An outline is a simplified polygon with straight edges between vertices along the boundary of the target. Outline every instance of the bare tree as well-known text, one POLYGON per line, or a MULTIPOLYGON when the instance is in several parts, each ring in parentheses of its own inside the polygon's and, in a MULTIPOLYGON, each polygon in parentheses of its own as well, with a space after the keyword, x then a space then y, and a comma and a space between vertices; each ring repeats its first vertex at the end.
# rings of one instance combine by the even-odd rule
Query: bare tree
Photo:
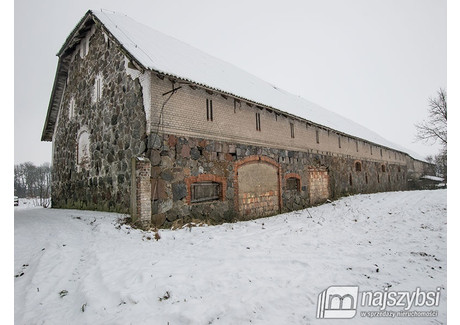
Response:
POLYGON ((435 164, 437 172, 445 178, 447 178, 447 94, 445 90, 441 88, 438 92, 437 97, 428 99, 429 106, 428 111, 429 115, 428 119, 421 122, 415 125, 416 129, 417 129, 416 140, 433 143, 440 142, 443 147, 439 154, 431 158, 429 162, 435 164))
POLYGON ((37 200, 37 204, 46 207, 50 206, 50 195, 51 173, 51 168, 49 163, 45 163, 37 167, 31 162, 27 162, 14 166, 14 191, 16 196, 34 198, 37 200))
POLYGON ((440 142, 446 149, 447 145, 447 95, 445 90, 441 88, 438 92, 437 97, 428 99, 429 105, 428 111, 429 115, 428 119, 421 122, 415 125, 416 129, 417 129, 416 140, 435 143, 436 142, 440 142))

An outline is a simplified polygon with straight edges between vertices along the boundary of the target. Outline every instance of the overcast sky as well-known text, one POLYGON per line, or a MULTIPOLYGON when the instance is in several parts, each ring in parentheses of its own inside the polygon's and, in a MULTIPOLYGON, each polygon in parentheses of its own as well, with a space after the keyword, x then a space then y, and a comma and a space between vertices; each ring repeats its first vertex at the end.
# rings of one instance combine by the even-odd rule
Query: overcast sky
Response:
POLYGON ((69 34, 88 9, 108 9, 124 13, 136 20, 239 67, 277 86, 360 123, 384 137, 424 156, 437 153, 439 146, 429 146, 414 142, 415 131, 414 124, 426 118, 427 98, 435 96, 439 88, 447 88, 447 55, 446 0, 394 0, 250 1, 244 0, 222 1, 201 0, 191 1, 84 0, 74 1, 52 0, 15 0, 15 94, 14 149, 15 163, 30 161, 39 164, 51 160, 51 143, 40 141, 58 60, 56 54, 69 34))

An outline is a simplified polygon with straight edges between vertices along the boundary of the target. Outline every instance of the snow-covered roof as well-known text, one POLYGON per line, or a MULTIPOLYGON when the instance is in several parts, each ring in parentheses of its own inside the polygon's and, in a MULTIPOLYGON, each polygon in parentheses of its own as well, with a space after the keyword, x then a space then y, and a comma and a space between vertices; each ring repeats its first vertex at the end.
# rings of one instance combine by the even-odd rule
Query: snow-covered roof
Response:
POLYGON ((346 134, 366 140, 373 143, 407 153, 416 159, 425 160, 419 155, 387 140, 365 127, 296 95, 291 94, 233 65, 208 54, 172 37, 166 35, 136 21, 123 14, 105 10, 89 10, 116 39, 135 60, 145 68, 178 78, 243 99, 287 113, 346 134))

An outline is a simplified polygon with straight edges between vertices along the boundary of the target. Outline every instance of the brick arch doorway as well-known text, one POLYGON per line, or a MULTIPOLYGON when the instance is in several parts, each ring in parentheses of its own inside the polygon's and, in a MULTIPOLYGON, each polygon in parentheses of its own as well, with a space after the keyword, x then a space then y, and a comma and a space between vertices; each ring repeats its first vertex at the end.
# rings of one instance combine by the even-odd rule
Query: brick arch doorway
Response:
POLYGON ((263 156, 251 156, 235 162, 234 188, 235 190, 235 207, 239 215, 245 219, 249 219, 277 214, 280 213, 282 205, 281 194, 281 174, 280 165, 270 158, 263 156))

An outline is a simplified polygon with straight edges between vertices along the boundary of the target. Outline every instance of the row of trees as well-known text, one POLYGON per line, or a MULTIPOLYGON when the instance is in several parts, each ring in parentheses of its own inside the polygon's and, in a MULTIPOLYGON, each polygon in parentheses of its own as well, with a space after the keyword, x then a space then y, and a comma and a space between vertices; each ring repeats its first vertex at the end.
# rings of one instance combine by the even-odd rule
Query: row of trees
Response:
POLYGON ((443 146, 441 150, 436 156, 430 156, 426 158, 428 162, 435 164, 437 174, 447 180, 447 94, 445 89, 440 89, 438 92, 436 97, 429 98, 428 103, 428 118, 420 123, 416 124, 415 126, 417 130, 416 140, 425 142, 430 144, 439 143, 443 146))
POLYGON ((37 198, 40 200, 39 204, 43 206, 48 206, 50 202, 51 170, 50 163, 45 163, 39 166, 35 166, 32 162, 21 163, 14 166, 14 192, 16 196, 23 198, 37 198))

